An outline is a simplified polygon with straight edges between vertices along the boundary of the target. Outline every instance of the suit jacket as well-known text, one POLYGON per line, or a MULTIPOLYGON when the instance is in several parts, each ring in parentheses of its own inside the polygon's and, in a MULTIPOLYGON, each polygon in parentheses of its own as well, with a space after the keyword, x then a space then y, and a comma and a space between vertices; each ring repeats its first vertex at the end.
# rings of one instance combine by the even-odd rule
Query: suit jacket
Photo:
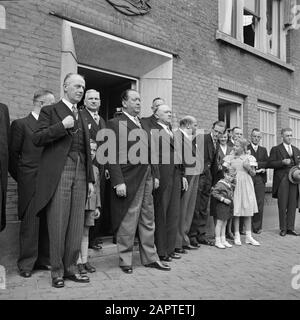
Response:
POLYGON ((6 199, 7 187, 8 165, 8 159, 9 155, 8 148, 10 136, 10 124, 9 113, 8 109, 6 105, 0 103, 0 193, 1 191, 0 200, 0 232, 4 229, 6 225, 6 199))
POLYGON ((142 124, 147 127, 147 129, 151 130, 151 128, 155 127, 157 123, 157 119, 153 113, 150 117, 143 117, 141 120, 142 124))
MULTIPOLYGON (((266 147, 258 146, 257 152, 255 152, 251 144, 248 145, 248 150, 250 150, 252 157, 253 155, 256 159, 258 164, 257 169, 261 169, 262 168, 266 169, 267 168, 268 160, 268 155, 266 147)), ((266 172, 264 173, 260 173, 256 175, 261 175, 262 178, 264 183, 266 183, 267 179, 267 174, 266 172)), ((252 177, 255 178, 255 177, 256 176, 252 177)))
MULTIPOLYGON (((60 179, 72 142, 72 137, 69 131, 64 128, 62 121, 68 115, 74 116, 69 108, 61 101, 55 104, 43 107, 40 114, 36 130, 33 135, 33 141, 36 146, 43 146, 44 148, 41 157, 38 170, 36 187, 35 206, 34 210, 37 214, 47 205, 53 196, 60 179)), ((85 139, 86 177, 87 182, 94 182, 93 172, 90 154, 90 140, 87 119, 82 115, 82 111, 79 109, 78 116, 78 121, 82 122, 83 131, 85 139)))
POLYGON ((106 128, 106 124, 103 118, 100 116, 99 120, 99 124, 96 123, 94 119, 90 113, 87 109, 83 109, 82 112, 82 114, 86 117, 88 124, 90 136, 90 138, 96 141, 96 137, 99 130, 102 129, 106 128))
MULTIPOLYGON (((107 122, 107 127, 115 132, 116 136, 116 144, 117 158, 114 164, 110 163, 109 168, 111 180, 111 215, 113 232, 117 232, 118 229, 132 202, 134 198, 148 167, 148 164, 143 164, 139 163, 135 164, 131 163, 128 159, 128 152, 136 143, 136 141, 128 141, 128 135, 135 129, 139 129, 139 127, 123 113, 117 117, 112 119, 107 122), (117 197, 115 190, 116 185, 126 183, 127 193, 127 197, 117 197), (127 147, 122 148, 123 145, 121 139, 127 140, 127 147), (127 161, 122 161, 122 156, 127 156, 127 161)), ((151 157, 150 140, 150 132, 142 125, 143 129, 147 132, 146 139, 148 139, 147 147, 148 149, 148 156, 151 157)), ((158 167, 152 164, 152 174, 154 178, 159 178, 158 167)), ((146 160, 149 164, 149 159, 146 160)))
POLYGON ((290 158, 283 144, 284 143, 282 143, 277 146, 273 147, 270 152, 270 154, 267 165, 268 168, 274 168, 273 183, 272 190, 272 194, 274 198, 278 198, 278 189, 281 181, 283 177, 289 173, 290 168, 294 165, 295 165, 299 164, 300 156, 300 150, 294 146, 292 146, 293 155, 292 158, 294 162, 294 164, 287 166, 282 164, 282 160, 285 159, 290 158))
POLYGON ((212 169, 213 171, 213 175, 214 179, 213 184, 214 184, 221 179, 224 178, 223 170, 218 166, 221 166, 223 164, 223 160, 225 156, 230 154, 233 149, 233 147, 232 147, 227 144, 226 154, 224 154, 219 144, 216 152, 216 156, 215 163, 212 169))
POLYGON ((19 219, 22 219, 29 204, 35 193, 35 186, 38 166, 43 147, 36 147, 33 143, 32 138, 33 134, 37 127, 37 121, 31 113, 27 117, 15 120, 11 123, 11 142, 9 148, 10 161, 9 166, 9 171, 11 175, 18 184, 18 213, 19 219))

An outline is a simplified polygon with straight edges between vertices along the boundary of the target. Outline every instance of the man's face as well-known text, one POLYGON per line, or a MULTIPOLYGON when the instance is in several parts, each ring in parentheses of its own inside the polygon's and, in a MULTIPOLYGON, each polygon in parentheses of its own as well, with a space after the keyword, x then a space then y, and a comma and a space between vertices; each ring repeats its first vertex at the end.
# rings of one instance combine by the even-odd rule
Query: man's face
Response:
POLYGON ((224 133, 225 127, 219 126, 220 125, 216 125, 211 129, 213 130, 211 130, 214 141, 218 141, 216 140, 218 139, 220 135, 224 133))
POLYGON ((73 104, 78 103, 80 102, 83 96, 85 88, 85 81, 81 76, 77 75, 72 75, 67 81, 64 87, 65 98, 70 102, 73 104))
POLYGON ((166 124, 171 124, 172 118, 172 112, 171 108, 167 105, 160 105, 156 113, 159 121, 166 124))
POLYGON ((261 139, 261 132, 257 131, 253 131, 251 135, 251 140, 252 144, 257 145, 258 145, 261 139))
POLYGON ((94 160, 96 155, 97 149, 97 144, 93 142, 91 144, 90 142, 91 156, 92 160, 94 160))
POLYGON ((196 118, 192 123, 191 125, 192 135, 195 135, 196 131, 198 127, 198 124, 196 118))
POLYGON ((159 106, 165 103, 163 99, 158 99, 154 101, 151 108, 154 114, 157 110, 158 106, 159 106))
POLYGON ((141 106, 140 107, 140 102, 141 102, 139 93, 135 91, 129 91, 128 94, 128 98, 127 100, 123 100, 122 103, 124 108, 127 113, 133 116, 137 116, 140 112, 141 106))
POLYGON ((97 92, 93 92, 87 92, 84 100, 84 104, 88 110, 94 112, 98 111, 101 103, 100 96, 101 95, 97 92))
POLYGON ((292 131, 286 131, 282 134, 283 142, 287 144, 291 144, 292 142, 292 138, 293 136, 292 131))
POLYGON ((242 129, 238 128, 236 128, 232 133, 232 138, 234 141, 243 137, 243 134, 242 129))

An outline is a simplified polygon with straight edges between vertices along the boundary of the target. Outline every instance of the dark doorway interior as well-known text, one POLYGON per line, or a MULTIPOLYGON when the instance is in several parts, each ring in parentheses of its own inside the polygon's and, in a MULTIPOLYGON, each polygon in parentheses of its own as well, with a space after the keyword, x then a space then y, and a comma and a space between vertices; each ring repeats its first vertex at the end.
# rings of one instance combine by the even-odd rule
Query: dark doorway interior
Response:
MULTIPOLYGON (((121 108, 121 100, 120 98, 121 94, 124 90, 136 87, 136 81, 128 78, 83 67, 78 67, 78 73, 84 76, 86 83, 86 90, 90 89, 94 89, 100 92, 101 104, 99 112, 100 116, 106 121, 112 118, 117 110, 117 108, 121 108)), ((100 218, 96 220, 95 227, 90 228, 90 240, 105 236, 111 236, 112 234, 110 207, 110 190, 111 192, 110 180, 106 180, 104 176, 101 180, 101 197, 102 205, 100 218)), ((82 100, 81 104, 83 104, 82 100)))
POLYGON ((100 92, 101 101, 101 105, 99 113, 106 121, 112 118, 117 109, 121 107, 121 102, 120 98, 121 94, 124 90, 132 88, 136 85, 136 81, 129 79, 125 77, 121 77, 116 75, 95 70, 83 67, 78 67, 78 73, 84 76, 86 81, 86 89, 94 89, 100 92))

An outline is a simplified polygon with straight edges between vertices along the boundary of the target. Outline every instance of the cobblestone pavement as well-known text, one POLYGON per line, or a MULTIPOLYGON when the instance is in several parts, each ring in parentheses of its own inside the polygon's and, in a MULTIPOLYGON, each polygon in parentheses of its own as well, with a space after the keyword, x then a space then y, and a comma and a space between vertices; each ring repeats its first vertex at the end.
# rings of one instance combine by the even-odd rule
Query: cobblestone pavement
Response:
POLYGON ((229 249, 221 250, 214 247, 203 246, 198 250, 194 250, 182 256, 180 260, 173 260, 170 264, 173 269, 169 272, 146 268, 140 264, 138 252, 134 252, 134 273, 129 275, 125 274, 119 269, 115 246, 111 254, 92 258, 91 262, 97 267, 97 272, 90 276, 91 280, 90 284, 82 284, 66 281, 64 289, 51 288, 50 273, 46 271, 37 272, 29 279, 21 278, 15 270, 8 270, 6 290, 0 290, 0 300, 6 299, 91 299, 112 300, 127 299, 131 300, 140 299, 147 299, 151 300, 162 299, 172 300, 187 299, 197 300, 206 299, 300 299, 300 290, 293 289, 291 283, 294 276, 291 271, 294 265, 300 265, 300 237, 290 236, 280 237, 277 230, 268 230, 255 237, 262 243, 261 247, 255 247, 244 244, 240 247, 235 246, 229 249))

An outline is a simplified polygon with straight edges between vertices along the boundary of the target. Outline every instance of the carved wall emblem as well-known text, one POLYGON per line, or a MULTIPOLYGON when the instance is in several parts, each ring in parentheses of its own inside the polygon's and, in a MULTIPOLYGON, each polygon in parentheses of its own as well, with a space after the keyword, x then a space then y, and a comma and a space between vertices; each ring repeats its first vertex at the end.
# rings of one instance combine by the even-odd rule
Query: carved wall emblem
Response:
POLYGON ((150 0, 105 0, 108 2, 117 10, 122 13, 129 16, 140 15, 144 15, 148 13, 150 11, 151 7, 149 4, 150 0))

